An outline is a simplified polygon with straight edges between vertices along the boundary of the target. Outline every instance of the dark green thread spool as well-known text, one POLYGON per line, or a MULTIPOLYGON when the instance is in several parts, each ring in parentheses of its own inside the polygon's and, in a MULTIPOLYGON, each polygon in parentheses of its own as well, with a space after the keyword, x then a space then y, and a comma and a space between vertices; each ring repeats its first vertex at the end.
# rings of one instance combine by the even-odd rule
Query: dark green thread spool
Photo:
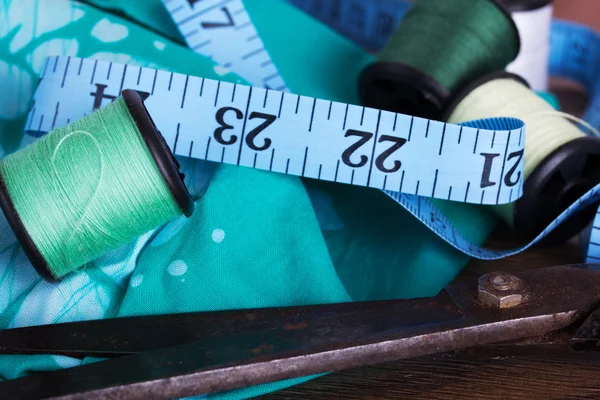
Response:
POLYGON ((445 108, 457 92, 471 81, 494 71, 504 69, 519 53, 520 43, 518 30, 510 14, 495 0, 417 0, 375 62, 364 69, 359 80, 359 91, 362 103, 367 106, 428 118, 440 119, 445 108))
POLYGON ((137 92, 125 89, 122 97, 106 107, 62 128, 57 129, 30 146, 0 161, 0 205, 31 263, 45 279, 55 281, 96 258, 134 239, 140 235, 182 214, 191 215, 194 206, 179 171, 179 166, 153 122, 137 92))

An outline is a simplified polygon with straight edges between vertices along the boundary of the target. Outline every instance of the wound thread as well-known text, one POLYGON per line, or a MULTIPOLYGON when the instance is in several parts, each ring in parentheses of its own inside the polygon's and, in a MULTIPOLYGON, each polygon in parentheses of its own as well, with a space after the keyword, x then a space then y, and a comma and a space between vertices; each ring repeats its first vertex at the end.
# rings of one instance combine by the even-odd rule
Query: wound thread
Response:
MULTIPOLYGON (((563 211, 581 196, 600 182, 600 140, 596 137, 589 137, 570 121, 576 121, 590 129, 589 125, 576 118, 554 110, 551 105, 530 90, 521 78, 512 74, 501 72, 485 77, 475 82, 461 94, 447 112, 446 120, 451 123, 458 123, 482 118, 499 117, 511 117, 523 120, 528 128, 525 137, 524 172, 525 186, 522 198, 515 203, 494 207, 495 211, 525 239, 530 239, 534 237, 563 211)), ((549 242, 558 242, 566 240, 581 230, 589 219, 580 216, 564 224, 549 236, 549 242)), ((592 128, 590 133, 598 133, 592 128)))
POLYGON ((488 0, 451 1, 443 0, 419 0, 408 13, 387 45, 378 57, 378 61, 404 63, 426 74, 452 93, 472 79, 502 68, 515 58, 518 49, 517 40, 514 36, 513 26, 507 15, 495 4, 488 0))
POLYGON ((360 88, 362 103, 368 106, 430 118, 439 118, 453 95, 469 82, 494 71, 504 69, 519 53, 520 44, 517 28, 509 13, 494 0, 417 0, 378 57, 377 62, 367 67, 361 75, 360 88))
POLYGON ((544 100, 538 96, 522 83, 514 79, 507 77, 489 81, 479 86, 472 91, 457 104, 448 118, 449 123, 463 122, 487 117, 500 116, 514 117, 521 119, 525 122, 527 129, 525 137, 525 180, 529 177, 538 165, 560 146, 575 139, 586 136, 583 132, 557 112, 544 100))
MULTIPOLYGON (((146 136, 151 133, 139 131, 140 121, 134 120, 130 111, 131 104, 120 98, 111 104, 65 127, 57 129, 30 146, 0 161, 0 176, 2 181, 3 209, 33 264, 47 278, 59 279, 85 264, 182 214, 184 207, 178 201, 164 173, 164 163, 159 163, 148 147, 146 136)), ((165 147, 164 160, 170 161, 172 156, 165 147)))

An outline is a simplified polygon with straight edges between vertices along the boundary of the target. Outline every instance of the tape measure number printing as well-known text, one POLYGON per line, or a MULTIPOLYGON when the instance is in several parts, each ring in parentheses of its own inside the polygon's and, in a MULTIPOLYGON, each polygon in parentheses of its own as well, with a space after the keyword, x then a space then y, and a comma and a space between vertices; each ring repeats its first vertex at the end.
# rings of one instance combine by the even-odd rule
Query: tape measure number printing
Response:
POLYGON ((145 104, 175 154, 200 159, 238 165, 304 177, 444 199, 481 204, 501 204, 516 200, 522 190, 522 178, 524 135, 521 121, 510 119, 490 120, 479 128, 447 124, 399 114, 269 90, 137 67, 66 57, 55 57, 49 61, 35 96, 35 104, 28 122, 30 136, 37 136, 79 117, 117 97, 123 88, 135 89, 146 98, 145 104))
MULTIPOLYGON (((27 135, 32 139, 83 116, 115 99, 124 88, 135 89, 145 100, 149 111, 173 152, 178 155, 318 179, 381 189, 454 247, 474 257, 486 259, 501 258, 524 249, 495 252, 474 245, 464 238, 426 197, 480 204, 498 204, 516 200, 522 192, 524 132, 521 121, 503 118, 480 121, 459 126, 346 104, 327 101, 254 87, 250 87, 144 68, 69 57, 52 57, 46 64, 27 123, 27 135)), ((589 196, 567 210, 561 218, 568 218, 589 196)))
POLYGON ((254 85, 281 91, 287 91, 284 81, 279 74, 247 13, 241 0, 163 0, 164 5, 183 36, 189 47, 196 52, 212 59, 219 64, 243 77, 254 85))

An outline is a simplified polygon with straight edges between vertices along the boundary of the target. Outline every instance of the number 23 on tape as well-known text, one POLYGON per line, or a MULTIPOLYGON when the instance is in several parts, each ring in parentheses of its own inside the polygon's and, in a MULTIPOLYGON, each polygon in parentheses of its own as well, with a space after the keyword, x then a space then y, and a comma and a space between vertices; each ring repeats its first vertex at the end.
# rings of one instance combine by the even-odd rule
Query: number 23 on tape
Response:
POLYGON ((27 130, 33 137, 81 117, 108 101, 112 101, 125 88, 138 90, 145 98, 146 107, 174 153, 178 155, 323 180, 376 188, 397 192, 479 204, 499 204, 514 201, 522 194, 523 168, 524 126, 522 121, 508 118, 491 119, 455 125, 395 113, 264 89, 156 70, 86 59, 58 57, 49 59, 35 97, 35 105, 29 116, 27 130))

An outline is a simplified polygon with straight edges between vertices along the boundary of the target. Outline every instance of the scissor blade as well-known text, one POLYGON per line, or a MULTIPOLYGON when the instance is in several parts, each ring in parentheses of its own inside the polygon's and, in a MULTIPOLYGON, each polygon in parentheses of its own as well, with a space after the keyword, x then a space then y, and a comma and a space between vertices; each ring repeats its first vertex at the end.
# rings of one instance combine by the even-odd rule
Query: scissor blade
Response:
MULTIPOLYGON (((319 319, 326 318, 337 320, 350 313, 374 313, 386 309, 394 312, 405 313, 422 303, 421 309, 428 314, 427 319, 435 321, 442 320, 448 317, 441 314, 446 312, 442 305, 429 299, 425 301, 417 300, 402 300, 362 302, 290 307, 282 307, 225 311, 188 313, 130 317, 37 326, 4 330, 0 330, 0 354, 52 354, 83 358, 88 356, 108 358, 126 355, 189 343, 196 341, 240 335, 248 332, 273 329, 288 325, 307 324, 319 319)), ((415 323, 416 319, 409 319, 406 314, 405 323, 415 323)), ((422 318, 424 314, 420 313, 414 318, 422 318)))
POLYGON ((99 363, 21 379, 0 384, 0 398, 47 398, 80 399, 93 397, 109 399, 165 399, 226 390, 283 379, 361 366, 545 334, 567 327, 587 316, 600 300, 600 275, 582 268, 556 267, 520 274, 527 288, 525 304, 513 309, 501 311, 489 309, 477 300, 477 283, 468 283, 451 286, 435 298, 400 302, 401 306, 351 312, 331 318, 320 318, 304 324, 283 325, 277 328, 206 340, 114 359, 99 363), (430 309, 438 309, 438 314, 431 316, 430 309))
MULTIPOLYGON (((409 329, 422 326, 436 325, 443 321, 460 321, 463 314, 446 291, 433 298, 366 303, 355 309, 348 308, 343 312, 332 312, 329 307, 322 309, 319 315, 305 315, 306 318, 297 320, 279 319, 268 324, 270 328, 231 335, 215 336, 177 346, 115 358, 102 362, 0 383, 0 398, 68 398, 149 398, 170 398, 188 396, 181 393, 197 393, 197 388, 185 388, 178 394, 167 392, 153 393, 157 388, 150 388, 147 392, 135 390, 132 385, 150 380, 157 382, 163 382, 201 370, 208 372, 218 366, 219 371, 224 372, 223 367, 241 362, 245 364, 261 359, 279 359, 282 353, 303 353, 305 348, 334 346, 338 343, 352 343, 358 339, 399 329, 409 329), (103 388, 115 386, 126 388, 120 393, 103 392, 103 388), (89 393, 90 389, 102 392, 89 393)), ((292 315, 294 308, 290 308, 285 315, 292 315)))

